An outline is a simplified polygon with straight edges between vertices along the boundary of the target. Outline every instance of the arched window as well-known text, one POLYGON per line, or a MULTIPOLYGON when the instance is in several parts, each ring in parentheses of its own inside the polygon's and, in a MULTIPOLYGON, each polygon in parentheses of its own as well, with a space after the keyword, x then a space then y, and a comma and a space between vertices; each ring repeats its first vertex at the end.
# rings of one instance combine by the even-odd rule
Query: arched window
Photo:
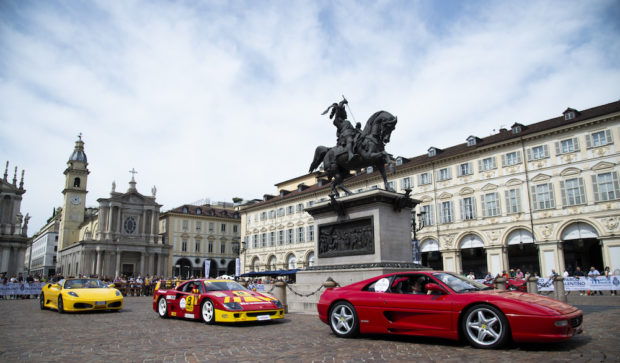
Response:
POLYGON ((271 258, 269 260, 269 267, 268 265, 269 270, 273 271, 277 269, 276 264, 276 256, 271 256, 271 258))
POLYGON ((310 252, 307 257, 307 266, 309 267, 314 266, 315 261, 315 257, 314 252, 310 252))
POLYGON ((295 269, 297 268, 296 257, 294 254, 291 254, 288 258, 288 269, 290 270, 295 269))
POLYGON ((73 186, 76 187, 80 187, 80 182, 81 182, 79 177, 76 177, 74 180, 73 186))
POLYGON ((256 257, 253 262, 252 267, 253 265, 253 271, 257 271, 256 272, 260 271, 260 261, 258 257, 256 257))

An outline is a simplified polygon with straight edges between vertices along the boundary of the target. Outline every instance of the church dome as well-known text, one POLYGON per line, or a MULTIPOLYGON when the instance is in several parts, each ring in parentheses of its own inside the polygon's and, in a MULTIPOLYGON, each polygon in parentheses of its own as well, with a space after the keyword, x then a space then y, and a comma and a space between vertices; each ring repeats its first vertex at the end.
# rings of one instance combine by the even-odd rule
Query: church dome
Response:
POLYGON ((69 161, 75 161, 87 163, 87 159, 86 155, 84 151, 84 143, 81 138, 81 133, 79 137, 79 138, 76 142, 76 144, 74 150, 69 159, 69 161))

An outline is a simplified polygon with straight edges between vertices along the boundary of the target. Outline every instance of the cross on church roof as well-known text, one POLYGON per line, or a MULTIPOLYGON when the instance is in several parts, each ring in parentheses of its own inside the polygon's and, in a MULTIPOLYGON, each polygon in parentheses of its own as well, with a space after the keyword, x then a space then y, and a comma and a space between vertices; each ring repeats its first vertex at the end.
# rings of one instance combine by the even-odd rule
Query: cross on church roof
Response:
POLYGON ((79 140, 82 141, 82 134, 81 131, 78 135, 79 140))
POLYGON ((134 170, 136 169, 132 168, 133 169, 128 172, 132 174, 132 180, 134 180, 135 173, 136 175, 138 172, 134 170))

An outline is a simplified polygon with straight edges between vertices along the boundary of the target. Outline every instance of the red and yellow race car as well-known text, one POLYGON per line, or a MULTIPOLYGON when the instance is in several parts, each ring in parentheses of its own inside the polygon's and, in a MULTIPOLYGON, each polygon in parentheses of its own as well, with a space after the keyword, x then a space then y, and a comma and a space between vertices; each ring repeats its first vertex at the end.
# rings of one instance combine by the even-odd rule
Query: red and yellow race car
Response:
POLYGON ((265 293, 260 293, 248 290, 233 280, 196 279, 177 283, 172 283, 165 281, 160 282, 156 285, 153 296, 153 310, 158 313, 160 317, 165 318, 171 316, 192 319, 200 319, 207 324, 212 324, 216 322, 235 322, 264 321, 284 318, 284 311, 282 303, 274 297, 265 293))

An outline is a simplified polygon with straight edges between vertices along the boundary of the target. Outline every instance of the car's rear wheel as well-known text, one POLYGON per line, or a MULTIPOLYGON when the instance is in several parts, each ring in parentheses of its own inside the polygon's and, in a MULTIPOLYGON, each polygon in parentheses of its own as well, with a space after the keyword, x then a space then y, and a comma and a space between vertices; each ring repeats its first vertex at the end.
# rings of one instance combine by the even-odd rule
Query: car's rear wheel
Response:
POLYGON ((43 291, 40 295, 40 308, 41 310, 45 310, 45 299, 43 291))
POLYGON ((158 313, 161 318, 166 318, 167 316, 167 301, 165 297, 163 296, 161 297, 160 297, 157 304, 158 308, 158 313))
POLYGON ((359 322, 357 314, 353 305, 344 301, 336 303, 331 309, 329 314, 330 326, 335 335, 339 337, 346 338, 355 337, 359 332, 359 322))
POLYGON ((214 306, 211 300, 207 298, 206 298, 202 301, 200 312, 201 310, 201 317, 203 321, 207 324, 213 324, 215 321, 215 311, 214 306))
POLYGON ((509 325, 507 320, 503 313, 498 309, 490 305, 482 304, 473 306, 466 311, 462 320, 462 330, 466 338, 471 345, 477 348, 489 349, 493 348, 497 348, 505 344, 509 337, 509 325))
POLYGON ((64 309, 63 301, 62 296, 59 296, 58 299, 57 309, 60 314, 61 312, 61 314, 65 312, 64 309))

